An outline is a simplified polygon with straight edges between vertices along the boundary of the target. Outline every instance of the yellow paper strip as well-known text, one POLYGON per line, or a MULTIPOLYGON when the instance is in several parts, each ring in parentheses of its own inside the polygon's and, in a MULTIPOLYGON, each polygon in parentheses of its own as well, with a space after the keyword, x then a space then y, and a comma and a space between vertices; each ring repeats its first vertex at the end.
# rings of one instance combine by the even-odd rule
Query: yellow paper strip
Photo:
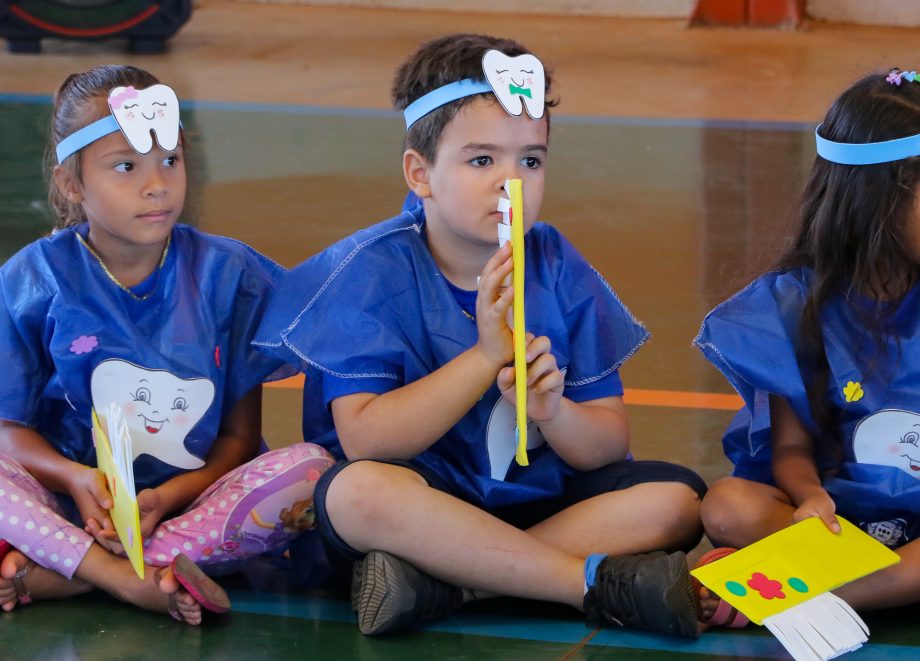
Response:
POLYGON ((134 570, 140 578, 144 578, 144 569, 142 542, 139 519, 139 512, 135 494, 130 492, 117 469, 110 441, 100 422, 95 410, 92 410, 93 435, 96 451, 98 468, 105 474, 108 488, 113 500, 113 508, 109 510, 116 531, 134 570))
POLYGON ((524 223, 522 189, 522 179, 513 179, 508 181, 508 191, 512 210, 511 215, 513 274, 512 284, 514 289, 513 302, 513 317, 514 323, 513 336, 516 404, 516 462, 522 466, 528 466, 527 447, 527 382, 526 333, 524 299, 525 286, 524 223))

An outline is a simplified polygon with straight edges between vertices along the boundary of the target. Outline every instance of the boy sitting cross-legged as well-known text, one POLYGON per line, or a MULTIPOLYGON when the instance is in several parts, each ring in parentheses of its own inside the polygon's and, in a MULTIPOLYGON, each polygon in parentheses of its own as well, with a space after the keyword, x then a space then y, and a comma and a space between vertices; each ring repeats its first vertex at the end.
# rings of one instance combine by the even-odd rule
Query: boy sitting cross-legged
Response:
POLYGON ((550 80, 539 61, 516 42, 477 35, 451 35, 423 45, 397 72, 392 96, 409 124, 401 166, 414 201, 402 214, 344 239, 290 272, 261 327, 257 343, 307 370, 304 406, 304 436, 347 458, 326 473, 314 492, 318 525, 334 561, 354 564, 352 599, 362 633, 376 635, 447 615, 467 600, 502 595, 560 602, 585 610, 591 623, 637 627, 689 637, 697 636, 697 600, 691 589, 683 550, 700 541, 699 503, 706 486, 692 470, 662 462, 632 461, 619 367, 649 336, 601 277, 553 227, 535 221, 542 203, 548 149, 550 80), (526 265, 529 467, 515 464, 513 336, 506 319, 514 291, 502 283, 512 271, 510 244, 496 251, 497 204, 507 178, 523 180, 526 265))

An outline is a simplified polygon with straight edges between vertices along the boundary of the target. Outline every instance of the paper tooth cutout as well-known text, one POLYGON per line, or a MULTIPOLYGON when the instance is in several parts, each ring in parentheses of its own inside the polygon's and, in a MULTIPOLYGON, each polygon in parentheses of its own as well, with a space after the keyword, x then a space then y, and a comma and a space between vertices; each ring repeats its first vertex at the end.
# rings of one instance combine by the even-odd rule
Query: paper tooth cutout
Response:
POLYGON ((111 91, 108 100, 112 113, 125 137, 132 147, 140 154, 148 154, 153 146, 152 132, 156 133, 156 139, 160 147, 166 151, 174 150, 178 144, 179 132, 179 103, 176 93, 168 85, 158 84, 139 91, 133 87, 117 87, 111 91))
POLYGON ((508 113, 514 116, 520 116, 525 108, 531 118, 538 119, 543 117, 545 106, 545 75, 542 63, 532 54, 525 54, 514 57, 510 57, 495 49, 486 52, 483 58, 483 71, 496 97, 508 113))
POLYGON ((717 561, 695 569, 690 572, 708 588, 756 623, 765 625, 797 661, 825 660, 857 648, 868 639, 868 628, 851 607, 830 592, 842 585, 899 562, 898 555, 844 519, 838 516, 842 531, 837 535, 830 532, 821 520, 812 516, 717 561))

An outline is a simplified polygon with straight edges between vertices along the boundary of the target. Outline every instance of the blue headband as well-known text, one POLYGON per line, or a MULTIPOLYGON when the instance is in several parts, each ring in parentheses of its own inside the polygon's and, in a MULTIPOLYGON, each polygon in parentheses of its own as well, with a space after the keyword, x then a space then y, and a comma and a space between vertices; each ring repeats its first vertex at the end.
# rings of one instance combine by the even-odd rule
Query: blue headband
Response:
POLYGON ((112 133, 120 130, 119 124, 114 116, 110 114, 76 131, 59 142, 56 148, 57 162, 61 163, 69 156, 95 141, 112 133))
POLYGON ((831 162, 847 165, 864 165, 890 162, 920 155, 920 134, 903 138, 873 143, 839 143, 828 140, 818 135, 819 125, 815 130, 815 135, 818 155, 831 162))
POLYGON ((486 81, 470 79, 465 79, 445 85, 422 96, 405 108, 404 113, 407 130, 417 121, 434 110, 453 101, 472 95, 493 92, 491 85, 486 81))
POLYGON ((119 86, 109 92, 106 104, 111 113, 63 138, 56 147, 57 160, 60 165, 68 157, 101 138, 120 131, 132 148, 140 154, 148 154, 154 145, 153 134, 161 148, 168 151, 176 148, 179 141, 181 126, 179 102, 174 90, 168 86, 159 83, 137 91, 133 86, 119 86))

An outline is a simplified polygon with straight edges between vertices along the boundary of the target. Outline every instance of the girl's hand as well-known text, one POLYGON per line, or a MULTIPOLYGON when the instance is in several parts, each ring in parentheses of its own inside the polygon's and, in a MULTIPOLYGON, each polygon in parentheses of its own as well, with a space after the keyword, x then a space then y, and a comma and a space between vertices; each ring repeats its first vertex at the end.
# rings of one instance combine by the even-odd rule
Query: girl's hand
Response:
POLYGON ((479 335, 477 345, 481 352, 496 364, 505 365, 513 359, 512 332, 507 323, 507 314, 513 302, 513 287, 503 288, 502 283, 513 269, 510 242, 497 251, 495 255, 488 261, 481 274, 476 305, 476 322, 479 335))
POLYGON ((90 528, 101 531, 106 531, 106 537, 115 536, 115 528, 109 515, 109 510, 113 508, 114 503, 105 482, 105 475, 97 468, 74 463, 68 473, 67 490, 76 505, 81 517, 87 526, 87 532, 91 532, 90 528))
MULTIPOLYGON (((527 333, 527 354, 526 358, 528 365, 527 412, 529 417, 537 423, 546 422, 553 419, 558 411, 564 388, 564 376, 557 366, 555 357, 551 352, 551 341, 545 336, 535 338, 532 333, 527 333)), ((498 374, 497 384, 502 395, 506 399, 514 406, 516 402, 515 387, 515 371, 513 367, 505 367, 498 374)))
POLYGON ((828 529, 835 534, 839 534, 841 529, 835 515, 836 505, 829 495, 823 488, 803 500, 793 514, 793 521, 798 522, 810 517, 817 517, 822 520, 828 529))
POLYGON ((113 526, 110 528, 104 528, 94 519, 89 519, 84 527, 85 531, 93 536, 95 540, 99 545, 115 555, 125 555, 124 549, 113 526))
POLYGON ((148 538, 162 519, 164 514, 163 510, 163 503, 159 493, 155 487, 143 490, 137 494, 137 500, 139 512, 141 532, 143 538, 148 538))

